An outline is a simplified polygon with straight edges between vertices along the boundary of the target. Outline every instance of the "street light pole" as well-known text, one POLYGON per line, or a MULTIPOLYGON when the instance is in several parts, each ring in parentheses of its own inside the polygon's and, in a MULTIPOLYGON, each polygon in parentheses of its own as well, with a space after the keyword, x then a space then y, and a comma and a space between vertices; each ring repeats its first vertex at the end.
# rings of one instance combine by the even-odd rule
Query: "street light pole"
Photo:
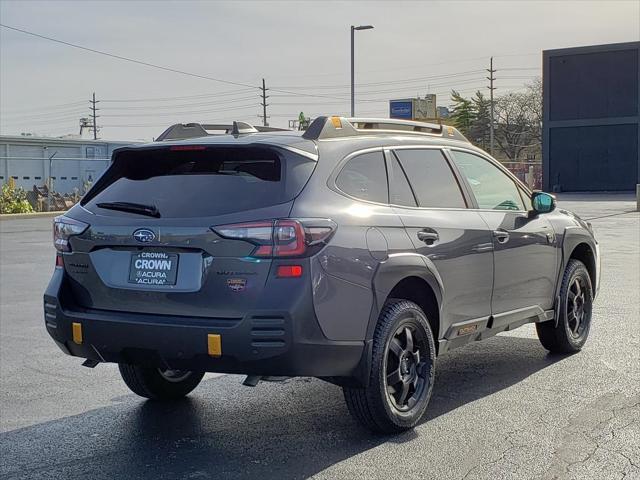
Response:
POLYGON ((355 28, 352 24, 351 29, 351 110, 350 108, 351 117, 355 117, 355 95, 354 91, 355 91, 354 81, 355 74, 354 69, 355 71, 354 62, 354 38, 355 28))
POLYGON ((355 26, 351 25, 350 29, 351 37, 351 117, 355 117, 355 63, 354 59, 355 51, 354 47, 355 33, 356 30, 365 30, 375 28, 371 25, 367 25, 355 26))

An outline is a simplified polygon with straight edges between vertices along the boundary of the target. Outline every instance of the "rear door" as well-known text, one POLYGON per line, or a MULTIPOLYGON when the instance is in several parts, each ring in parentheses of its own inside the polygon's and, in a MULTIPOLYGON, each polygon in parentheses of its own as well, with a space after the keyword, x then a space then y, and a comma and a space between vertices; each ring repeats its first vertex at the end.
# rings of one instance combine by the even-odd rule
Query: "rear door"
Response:
POLYGON ((431 262, 441 277, 444 288, 441 322, 441 334, 445 333, 451 324, 473 319, 488 319, 491 313, 490 305, 493 271, 493 263, 491 237, 485 224, 478 213, 467 208, 467 201, 446 158, 441 149, 412 147, 386 151, 390 181, 390 200, 403 222, 416 250, 431 262))
MULTIPOLYGON (((80 307, 141 313, 240 318, 258 300, 269 274, 271 258, 255 258, 256 243, 219 236, 223 224, 243 224, 235 232, 251 226, 254 233, 261 230, 255 226, 289 215, 293 199, 303 187, 315 167, 315 160, 273 147, 181 146, 120 151, 108 169, 81 202, 88 215, 81 219, 90 224, 89 230, 73 243, 73 252, 65 258, 65 268, 70 277, 75 301, 80 307), (131 205, 145 206, 149 212, 137 211, 131 205)), ((268 225, 265 229, 266 240, 271 241, 271 230, 268 225)))
POLYGON ((531 315, 540 309, 552 309, 557 269, 557 252, 555 234, 551 225, 544 215, 529 215, 528 201, 513 179, 487 158, 467 151, 451 149, 450 152, 457 167, 468 183, 477 203, 479 213, 485 221, 492 233, 494 249, 494 287, 492 303, 493 314, 498 315, 524 309, 518 315, 524 316, 531 315))

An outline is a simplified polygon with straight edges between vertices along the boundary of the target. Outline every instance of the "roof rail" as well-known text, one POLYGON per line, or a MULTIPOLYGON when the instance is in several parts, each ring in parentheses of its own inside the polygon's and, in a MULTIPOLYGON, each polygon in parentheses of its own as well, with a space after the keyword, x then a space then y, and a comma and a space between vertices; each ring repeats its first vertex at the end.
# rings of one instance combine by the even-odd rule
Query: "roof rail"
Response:
POLYGON ((316 140, 362 135, 383 134, 414 134, 444 137, 469 142, 455 127, 441 124, 383 118, 348 118, 336 116, 315 118, 303 136, 307 139, 316 140))
POLYGON ((217 135, 229 134, 236 135, 260 132, 281 131, 286 131, 286 129, 264 126, 254 126, 244 122, 235 121, 230 124, 203 124, 197 123, 175 124, 166 129, 161 135, 156 138, 156 141, 161 141, 187 139, 217 135))

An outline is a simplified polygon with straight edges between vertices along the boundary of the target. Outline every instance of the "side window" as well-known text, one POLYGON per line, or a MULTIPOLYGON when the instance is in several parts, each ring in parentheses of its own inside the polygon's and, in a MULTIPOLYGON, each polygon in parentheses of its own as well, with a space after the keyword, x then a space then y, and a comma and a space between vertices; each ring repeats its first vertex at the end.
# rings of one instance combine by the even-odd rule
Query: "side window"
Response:
POLYGON ((484 209, 509 210, 525 210, 524 206, 516 185, 504 172, 487 160, 479 156, 465 152, 452 150, 452 154, 455 162, 461 173, 467 178, 478 204, 479 208, 484 209))
POLYGON ((436 149, 395 150, 395 152, 410 182, 420 207, 459 208, 467 208, 458 183, 442 152, 436 149))
POLYGON ((399 163, 395 155, 391 154, 389 165, 392 167, 389 176, 389 186, 390 204, 415 207, 417 206, 415 198, 407 179, 405 173, 399 163))
POLYGON ((386 169, 382 152, 381 151, 362 154, 350 159, 341 170, 336 180, 337 187, 342 191, 356 198, 381 203, 388 203, 388 193, 386 169))

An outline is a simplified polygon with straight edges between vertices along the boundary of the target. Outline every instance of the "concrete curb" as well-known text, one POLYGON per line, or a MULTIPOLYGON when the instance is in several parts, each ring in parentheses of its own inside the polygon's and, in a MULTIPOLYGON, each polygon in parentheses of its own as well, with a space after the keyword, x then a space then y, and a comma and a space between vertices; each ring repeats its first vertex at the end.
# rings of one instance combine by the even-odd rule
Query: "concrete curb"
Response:
POLYGON ((29 213, 7 214, 0 214, 0 221, 17 219, 40 218, 45 218, 49 217, 52 218, 59 215, 66 213, 66 211, 54 211, 50 212, 39 212, 29 213))

